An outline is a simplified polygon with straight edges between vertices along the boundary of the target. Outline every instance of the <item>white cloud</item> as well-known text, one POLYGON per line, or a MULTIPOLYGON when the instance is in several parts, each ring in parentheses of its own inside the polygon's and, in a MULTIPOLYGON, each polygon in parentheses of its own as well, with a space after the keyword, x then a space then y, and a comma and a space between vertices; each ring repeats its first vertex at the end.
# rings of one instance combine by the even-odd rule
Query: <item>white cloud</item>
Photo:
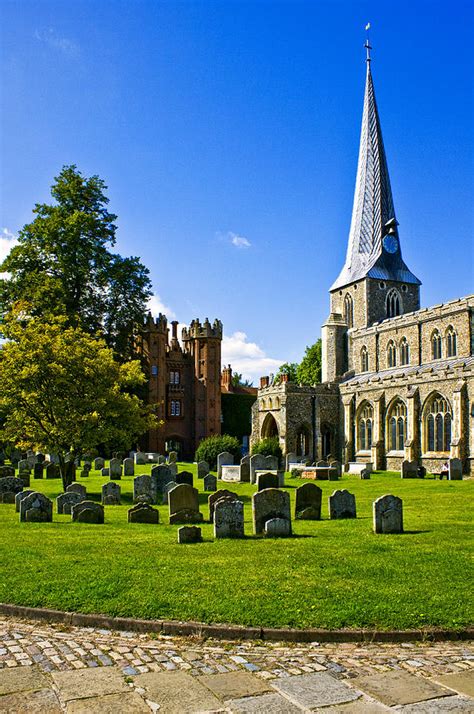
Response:
MULTIPOLYGON (((13 247, 18 244, 18 240, 16 235, 6 228, 2 228, 0 235, 0 264, 3 262, 10 252, 13 247)), ((10 276, 5 272, 0 274, 0 278, 6 278, 10 276)))
POLYGON ((75 42, 67 38, 59 36, 53 28, 49 26, 49 28, 35 31, 35 36, 37 40, 46 44, 51 47, 60 51, 64 54, 70 57, 77 57, 80 52, 80 46, 75 42))
POLYGON ((174 311, 162 301, 161 297, 155 292, 148 301, 147 305, 147 309, 151 312, 154 317, 158 317, 160 313, 166 316, 169 320, 177 318, 174 311))
POLYGON ((252 245, 250 241, 246 238, 232 231, 229 231, 225 233, 219 232, 216 234, 218 239, 222 241, 231 243, 234 246, 238 248, 248 248, 252 245))
POLYGON ((231 364, 234 372, 242 373, 244 379, 251 379, 256 387, 261 376, 266 375, 272 372, 276 372, 284 360, 268 357, 262 348, 254 342, 249 342, 246 333, 238 331, 229 336, 224 336, 222 343, 222 364, 231 364))

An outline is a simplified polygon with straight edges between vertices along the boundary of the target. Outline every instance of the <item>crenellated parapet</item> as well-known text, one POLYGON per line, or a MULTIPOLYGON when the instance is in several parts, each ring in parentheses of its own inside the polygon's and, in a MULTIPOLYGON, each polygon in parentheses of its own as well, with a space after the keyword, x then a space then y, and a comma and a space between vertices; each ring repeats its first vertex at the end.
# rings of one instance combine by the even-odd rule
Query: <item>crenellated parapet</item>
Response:
POLYGON ((165 334, 167 334, 168 326, 168 322, 166 316, 160 313, 157 318, 153 317, 151 312, 148 313, 145 323, 145 330, 147 331, 165 334))
POLYGON ((182 333, 182 337, 183 341, 201 338, 211 338, 222 339, 223 331, 223 326, 221 321, 217 319, 211 324, 207 317, 202 324, 199 319, 193 320, 188 328, 183 328, 182 333))

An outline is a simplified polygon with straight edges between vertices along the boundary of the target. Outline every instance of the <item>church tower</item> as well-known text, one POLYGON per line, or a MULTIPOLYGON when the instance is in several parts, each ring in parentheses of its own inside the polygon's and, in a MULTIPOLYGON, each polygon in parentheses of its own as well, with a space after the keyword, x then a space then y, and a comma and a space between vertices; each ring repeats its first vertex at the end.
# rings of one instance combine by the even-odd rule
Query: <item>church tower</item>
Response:
POLYGON ((367 70, 359 154, 352 218, 345 264, 339 276, 330 289, 330 315, 322 329, 323 357, 323 381, 335 381, 352 368, 350 343, 351 331, 369 326, 382 320, 419 309, 420 280, 411 272, 403 261, 386 158, 371 71, 370 45, 367 40, 367 70))

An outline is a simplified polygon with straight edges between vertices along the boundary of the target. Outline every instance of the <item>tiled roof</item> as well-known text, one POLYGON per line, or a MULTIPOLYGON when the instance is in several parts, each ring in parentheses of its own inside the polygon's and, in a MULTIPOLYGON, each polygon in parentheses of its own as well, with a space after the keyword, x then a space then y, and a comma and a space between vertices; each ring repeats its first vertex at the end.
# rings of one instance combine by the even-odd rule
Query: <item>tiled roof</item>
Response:
POLYGON ((377 372, 366 373, 362 373, 347 380, 341 383, 341 386, 351 386, 357 384, 365 384, 369 382, 378 382, 388 378, 407 377, 433 373, 439 373, 459 367, 474 368, 474 356, 458 357, 441 360, 436 360, 422 365, 408 366, 401 366, 377 372))

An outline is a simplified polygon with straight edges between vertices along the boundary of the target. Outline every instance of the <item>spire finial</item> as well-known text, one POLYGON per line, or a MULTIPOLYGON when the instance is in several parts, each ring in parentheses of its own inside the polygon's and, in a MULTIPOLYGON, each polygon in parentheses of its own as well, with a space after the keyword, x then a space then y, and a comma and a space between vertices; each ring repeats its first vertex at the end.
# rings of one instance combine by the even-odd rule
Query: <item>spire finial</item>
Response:
POLYGON ((366 41, 364 45, 366 49, 366 61, 369 66, 371 61, 370 51, 372 48, 370 44, 369 35, 369 31, 371 27, 370 21, 365 25, 365 29, 367 34, 366 41))

